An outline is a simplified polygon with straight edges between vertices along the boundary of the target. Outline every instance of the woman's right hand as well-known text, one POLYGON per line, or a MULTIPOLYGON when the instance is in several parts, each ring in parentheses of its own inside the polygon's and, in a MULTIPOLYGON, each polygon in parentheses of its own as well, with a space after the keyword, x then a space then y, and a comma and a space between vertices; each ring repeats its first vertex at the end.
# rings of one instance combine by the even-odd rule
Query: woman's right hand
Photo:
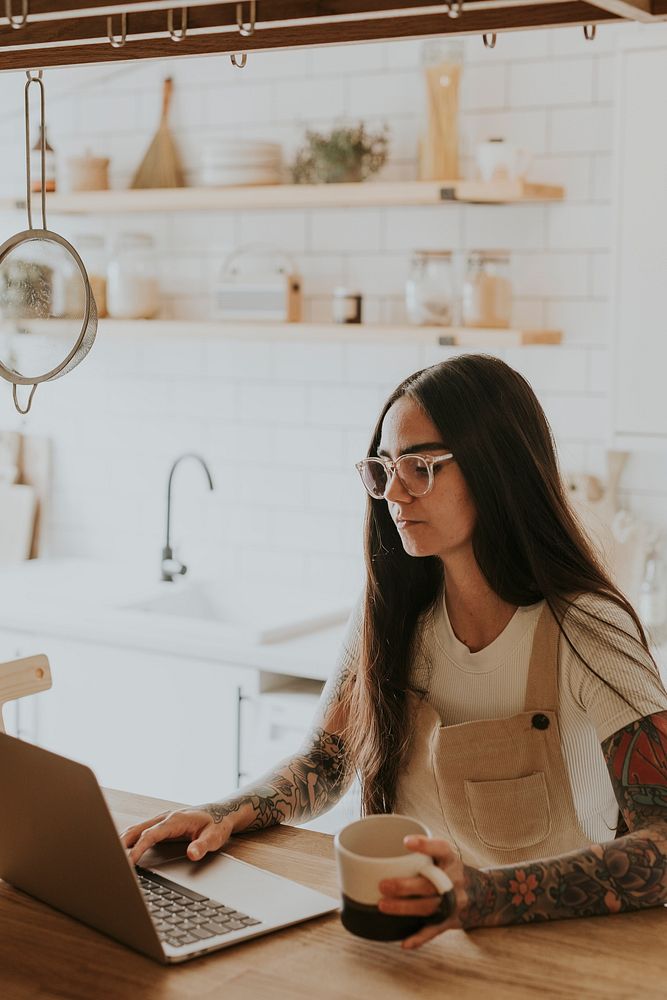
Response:
POLYGON ((128 852, 128 859, 132 865, 136 865, 144 853, 150 848, 163 841, 178 840, 190 840, 187 850, 188 859, 195 861, 200 860, 209 852, 220 850, 233 834, 238 813, 232 813, 223 817, 217 823, 210 812, 205 809, 196 807, 182 809, 164 813, 128 828, 121 835, 121 841, 128 852))

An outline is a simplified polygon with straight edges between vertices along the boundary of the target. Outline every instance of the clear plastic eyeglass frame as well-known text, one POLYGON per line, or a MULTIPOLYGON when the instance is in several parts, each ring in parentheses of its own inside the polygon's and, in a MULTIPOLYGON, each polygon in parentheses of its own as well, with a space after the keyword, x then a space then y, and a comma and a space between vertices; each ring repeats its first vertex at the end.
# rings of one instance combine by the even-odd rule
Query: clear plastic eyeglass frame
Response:
POLYGON ((438 456, 415 454, 408 454, 402 455, 394 461, 379 456, 366 458, 356 463, 355 467, 359 473, 363 485, 367 493, 374 499, 384 499, 392 478, 397 475, 404 488, 412 497, 422 497, 428 495, 434 487, 434 476, 433 467, 453 459, 454 455, 449 453, 444 455, 438 456), (409 487, 401 475, 400 465, 408 459, 417 459, 425 464, 428 474, 428 481, 423 491, 417 492, 409 487), (387 483, 382 494, 373 491, 367 484, 364 477, 366 470, 374 465, 379 465, 383 467, 387 476, 387 483))

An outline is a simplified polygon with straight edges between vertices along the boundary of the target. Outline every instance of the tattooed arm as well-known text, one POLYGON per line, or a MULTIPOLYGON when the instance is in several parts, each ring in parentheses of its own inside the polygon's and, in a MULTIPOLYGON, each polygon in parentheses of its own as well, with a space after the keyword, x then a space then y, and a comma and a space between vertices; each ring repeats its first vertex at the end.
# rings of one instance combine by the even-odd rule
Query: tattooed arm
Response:
POLYGON ((212 803, 205 807, 217 824, 226 816, 238 815, 239 822, 235 830, 257 830, 284 822, 298 823, 307 821, 329 810, 342 796, 352 783, 353 771, 347 759, 343 734, 346 722, 342 701, 343 690, 350 677, 350 666, 344 662, 326 684, 308 737, 294 755, 282 761, 264 776, 220 803, 212 803))
POLYGON ((283 761, 273 770, 254 783, 242 789, 234 796, 219 803, 211 803, 205 807, 217 824, 226 817, 237 813, 240 821, 234 830, 257 830, 284 822, 304 822, 330 809, 346 791, 351 781, 346 763, 344 742, 340 735, 318 727, 312 730, 308 740, 297 754, 283 761))
POLYGON ((284 822, 303 822, 324 812, 335 804, 351 784, 353 769, 348 762, 342 733, 345 727, 345 711, 342 704, 342 692, 351 672, 346 660, 325 687, 309 737, 294 755, 277 764, 273 770, 232 796, 208 805, 171 811, 129 828, 122 834, 122 841, 129 852, 129 860, 136 865, 146 851, 164 840, 189 840, 188 857, 199 861, 207 852, 221 849, 232 834, 245 831, 258 830, 284 822))
MULTIPOLYGON (((549 859, 491 869, 479 870, 463 864, 449 842, 429 837, 407 837, 407 848, 428 855, 451 877, 456 900, 455 911, 441 923, 430 923, 402 942, 402 948, 417 948, 444 931, 460 927, 470 928, 602 915, 657 906, 667 903, 667 712, 660 712, 632 723, 601 743, 627 832, 613 841, 549 859)), ((379 884, 383 895, 378 907, 388 914, 432 917, 437 911, 440 901, 429 882, 421 877, 408 879, 387 879, 379 884)))
POLYGON ((657 906, 667 902, 667 712, 660 712, 629 724, 601 744, 621 813, 618 837, 614 840, 552 859, 482 871, 464 867, 464 883, 468 900, 459 917, 463 926, 495 925, 608 914, 657 906))

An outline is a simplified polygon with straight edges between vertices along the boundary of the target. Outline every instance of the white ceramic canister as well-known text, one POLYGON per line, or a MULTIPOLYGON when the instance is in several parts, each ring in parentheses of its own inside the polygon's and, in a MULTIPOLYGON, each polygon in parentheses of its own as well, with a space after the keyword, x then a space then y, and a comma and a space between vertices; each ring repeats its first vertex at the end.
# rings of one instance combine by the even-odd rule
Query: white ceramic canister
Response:
POLYGON ((476 162, 481 179, 487 182, 513 180, 523 178, 526 174, 530 165, 531 157, 529 153, 513 144, 500 138, 493 138, 485 142, 480 143, 476 148, 476 162))
POLYGON ((153 319, 159 311, 159 284, 154 259, 154 244, 151 235, 136 233, 125 233, 120 236, 113 257, 109 263, 107 275, 107 310, 110 317, 121 319, 153 319))

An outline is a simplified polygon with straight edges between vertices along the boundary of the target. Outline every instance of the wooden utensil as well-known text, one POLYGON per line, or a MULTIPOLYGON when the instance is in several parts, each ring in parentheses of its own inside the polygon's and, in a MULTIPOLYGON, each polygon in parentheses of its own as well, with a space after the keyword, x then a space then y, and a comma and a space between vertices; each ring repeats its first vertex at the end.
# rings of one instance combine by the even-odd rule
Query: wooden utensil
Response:
POLYGON ((50 439, 40 436, 23 436, 22 443, 20 468, 22 483, 31 487, 34 491, 36 499, 36 508, 34 522, 34 528, 29 557, 34 558, 38 557, 43 543, 44 529, 51 488, 52 458, 52 448, 50 439))
POLYGON ((637 600, 647 545, 647 525, 634 515, 621 509, 618 494, 621 475, 629 456, 628 452, 611 450, 607 452, 607 474, 605 483, 593 476, 574 477, 570 489, 570 499, 587 533, 597 547, 614 581, 632 602, 637 600))
POLYGON ((13 700, 49 689, 52 685, 51 673, 48 658, 44 655, 41 654, 0 664, 0 732, 4 732, 3 709, 6 703, 13 700))
POLYGON ((29 559, 33 538, 36 508, 36 497, 33 488, 27 485, 7 484, 0 484, 0 565, 16 563, 29 559))
POLYGON ((168 125, 168 118, 173 88, 173 79, 166 78, 163 87, 163 103, 160 123, 156 133, 131 183, 131 188, 172 188, 186 186, 177 145, 168 125))

